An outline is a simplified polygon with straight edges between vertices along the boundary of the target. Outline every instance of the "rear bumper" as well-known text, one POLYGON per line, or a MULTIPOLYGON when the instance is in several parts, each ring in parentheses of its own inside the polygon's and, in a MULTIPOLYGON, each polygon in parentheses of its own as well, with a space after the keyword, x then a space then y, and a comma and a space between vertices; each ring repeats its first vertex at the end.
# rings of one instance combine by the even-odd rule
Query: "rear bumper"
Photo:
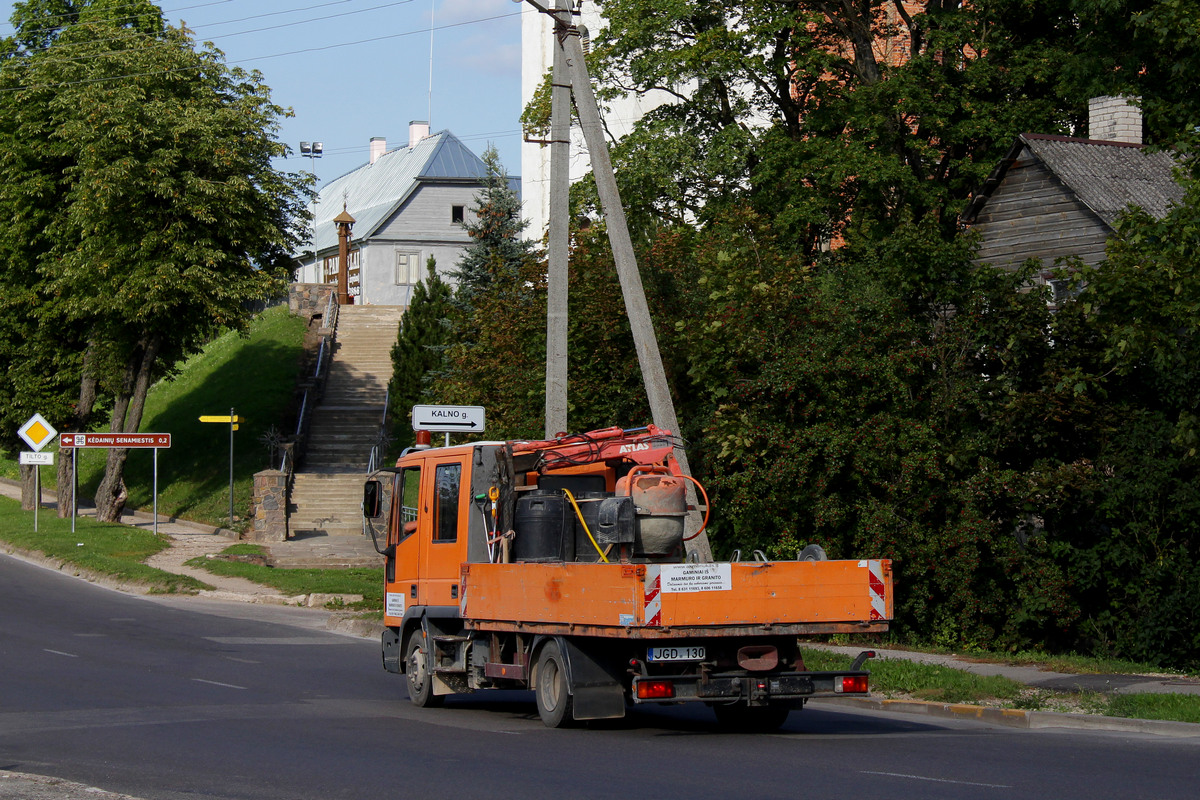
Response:
POLYGON ((752 706, 765 705, 774 702, 799 702, 816 697, 868 697, 867 671, 815 672, 778 672, 759 675, 745 673, 640 675, 633 678, 631 692, 633 703, 721 702, 740 701, 752 706), (665 697, 668 683, 670 687, 670 695, 665 697))

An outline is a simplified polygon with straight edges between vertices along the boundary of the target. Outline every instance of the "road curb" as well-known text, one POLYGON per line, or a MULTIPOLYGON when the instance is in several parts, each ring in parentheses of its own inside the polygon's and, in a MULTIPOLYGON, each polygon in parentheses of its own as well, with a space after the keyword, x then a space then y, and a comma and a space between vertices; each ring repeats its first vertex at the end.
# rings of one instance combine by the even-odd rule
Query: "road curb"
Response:
POLYGON ((925 701, 873 698, 847 698, 837 701, 872 710, 893 713, 913 714, 952 719, 975 719, 986 723, 1026 729, 1059 728, 1137 733, 1176 737, 1200 737, 1200 724, 1170 721, 1134 719, 1095 715, 1015 709, 1006 709, 964 704, 948 704, 925 701))
POLYGON ((152 587, 132 582, 119 580, 107 574, 93 571, 64 560, 47 555, 38 551, 25 550, 0 541, 0 553, 21 561, 49 570, 59 572, 70 577, 74 577, 111 590, 129 594, 146 596, 152 593, 152 587))

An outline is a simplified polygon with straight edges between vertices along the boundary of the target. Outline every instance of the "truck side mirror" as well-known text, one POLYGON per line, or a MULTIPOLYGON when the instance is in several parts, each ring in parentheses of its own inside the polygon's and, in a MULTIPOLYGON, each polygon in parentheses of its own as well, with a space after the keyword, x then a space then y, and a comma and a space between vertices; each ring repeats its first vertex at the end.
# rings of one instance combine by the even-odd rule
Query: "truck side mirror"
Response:
POLYGON ((381 506, 382 492, 382 486, 380 481, 376 480, 368 480, 364 486, 363 513, 366 518, 375 519, 381 516, 382 510, 381 506))

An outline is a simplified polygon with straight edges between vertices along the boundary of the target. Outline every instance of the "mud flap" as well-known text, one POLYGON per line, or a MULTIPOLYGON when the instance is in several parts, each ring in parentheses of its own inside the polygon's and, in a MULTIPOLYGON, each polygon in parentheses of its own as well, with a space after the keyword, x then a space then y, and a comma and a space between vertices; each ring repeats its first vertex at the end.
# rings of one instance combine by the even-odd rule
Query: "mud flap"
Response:
POLYGON ((399 628, 393 627, 386 627, 382 634, 382 657, 384 669, 390 673, 400 673, 402 656, 400 643, 399 628))
POLYGON ((579 720, 621 718, 625 716, 625 693, 620 669, 611 660, 570 638, 560 637, 559 642, 567 661, 570 672, 570 684, 573 697, 573 718, 579 720))

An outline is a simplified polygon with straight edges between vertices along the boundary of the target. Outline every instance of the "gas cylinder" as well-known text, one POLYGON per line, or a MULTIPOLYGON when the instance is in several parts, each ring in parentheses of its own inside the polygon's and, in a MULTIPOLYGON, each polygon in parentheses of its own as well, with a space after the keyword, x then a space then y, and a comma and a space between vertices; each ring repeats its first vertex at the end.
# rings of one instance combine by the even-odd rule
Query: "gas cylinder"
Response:
POLYGON ((636 507, 633 559, 640 561, 658 562, 679 560, 682 552, 685 519, 687 514, 686 485, 684 479, 667 474, 635 472, 618 480, 615 494, 631 496, 636 507))

